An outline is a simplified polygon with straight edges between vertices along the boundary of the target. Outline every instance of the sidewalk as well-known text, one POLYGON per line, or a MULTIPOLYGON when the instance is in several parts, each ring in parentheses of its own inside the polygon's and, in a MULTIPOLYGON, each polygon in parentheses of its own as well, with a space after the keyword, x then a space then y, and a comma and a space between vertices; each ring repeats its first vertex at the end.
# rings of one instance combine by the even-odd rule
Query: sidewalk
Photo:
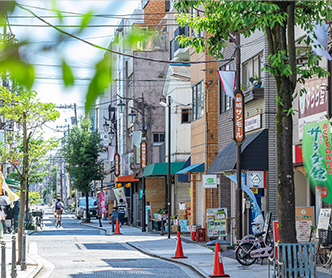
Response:
MULTIPOLYGON (((37 248, 37 244, 34 242, 29 242, 29 235, 35 231, 27 231, 27 245, 26 264, 27 268, 23 272, 21 269, 21 265, 17 265, 16 268, 17 278, 32 278, 36 276, 42 268, 43 266, 38 259, 37 248)), ((6 244, 6 277, 11 277, 12 267, 12 234, 4 234, 3 240, 6 244)), ((18 256, 17 252, 17 240, 16 242, 16 261, 18 256)), ((16 238, 17 239, 17 234, 15 234, 16 238)))
MULTIPOLYGON (((104 230, 107 234, 118 238, 121 243, 121 237, 126 239, 124 242, 136 249, 148 255, 189 266, 197 272, 203 277, 213 274, 214 258, 215 255, 213 249, 215 248, 210 248, 204 247, 200 244, 195 243, 190 240, 188 235, 180 235, 183 237, 182 244, 184 255, 188 257, 187 259, 171 259, 175 255, 176 243, 176 235, 172 233, 170 239, 167 238, 167 233, 163 236, 157 233, 149 233, 151 232, 142 233, 141 229, 124 225, 120 230, 123 235, 112 235, 111 226, 108 222, 102 221, 103 227, 99 227, 99 223, 96 221, 88 224, 82 223, 82 225, 104 230)), ((222 254, 223 262, 225 273, 232 277, 241 278, 255 277, 256 278, 264 278, 268 277, 268 266, 266 265, 257 264, 247 267, 241 265, 234 259, 227 257, 230 256, 234 256, 234 251, 230 250, 222 254), (223 256, 223 254, 227 254, 229 256, 223 256)))

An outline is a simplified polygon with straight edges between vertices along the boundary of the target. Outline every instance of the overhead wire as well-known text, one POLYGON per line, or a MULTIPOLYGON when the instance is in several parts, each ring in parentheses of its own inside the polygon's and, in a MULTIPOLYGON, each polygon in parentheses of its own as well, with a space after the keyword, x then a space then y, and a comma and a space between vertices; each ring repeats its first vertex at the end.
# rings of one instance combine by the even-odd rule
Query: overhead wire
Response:
MULTIPOLYGON (((57 30, 57 31, 61 33, 77 39, 78 40, 82 42, 98 49, 102 50, 123 56, 130 57, 135 59, 139 59, 154 62, 166 63, 170 64, 175 62, 173 61, 159 59, 155 59, 146 57, 132 55, 127 53, 124 53, 107 48, 103 47, 87 41, 79 37, 69 33, 57 27, 52 24, 41 18, 32 11, 26 8, 20 4, 16 3, 16 7, 17 6, 22 9, 25 10, 33 15, 41 21, 57 30)), ((194 61, 177 61, 177 64, 181 64, 185 65, 192 64, 197 64, 215 62, 226 61, 231 60, 233 59, 224 59, 222 60, 216 60, 194 61)))

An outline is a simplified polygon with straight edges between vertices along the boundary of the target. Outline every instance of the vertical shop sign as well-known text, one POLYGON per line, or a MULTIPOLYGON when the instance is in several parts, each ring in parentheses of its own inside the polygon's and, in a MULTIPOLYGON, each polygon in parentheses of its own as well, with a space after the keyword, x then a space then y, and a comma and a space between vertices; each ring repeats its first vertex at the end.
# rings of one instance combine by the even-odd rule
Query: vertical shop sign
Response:
POLYGON ((304 162, 304 165, 307 171, 309 177, 313 192, 317 190, 320 194, 323 202, 332 203, 332 153, 330 129, 330 121, 322 121, 318 123, 309 123, 304 126, 302 146, 304 162))
POLYGON ((120 158, 119 154, 115 154, 115 159, 114 157, 115 164, 115 168, 114 172, 115 176, 119 176, 120 174, 120 158))
POLYGON ((236 91, 235 93, 233 115, 234 122, 233 133, 233 138, 236 142, 240 143, 245 139, 244 122, 244 97, 242 92, 240 91, 236 91))
POLYGON ((146 150, 146 142, 144 141, 142 142, 141 143, 141 168, 144 170, 146 166, 147 161, 146 150))

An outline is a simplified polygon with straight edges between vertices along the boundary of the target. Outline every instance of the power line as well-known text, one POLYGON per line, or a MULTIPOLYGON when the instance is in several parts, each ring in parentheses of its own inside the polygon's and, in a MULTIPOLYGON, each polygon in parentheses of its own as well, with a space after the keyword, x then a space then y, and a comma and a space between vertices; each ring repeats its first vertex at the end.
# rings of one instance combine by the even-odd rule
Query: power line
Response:
MULTIPOLYGON (((13 27, 29 27, 42 28, 46 27, 47 28, 51 27, 54 28, 54 27, 61 28, 80 28, 82 27, 80 24, 72 25, 62 24, 53 25, 48 25, 28 24, 12 24, 14 23, 10 24, 13 27)), ((119 27, 119 25, 117 24, 98 24, 92 25, 86 25, 83 27, 99 28, 107 28, 111 27, 112 28, 119 27)), ((179 26, 179 25, 175 23, 173 24, 144 24, 144 27, 149 27, 168 26, 179 26)), ((134 26, 129 24, 127 25, 121 25, 121 27, 130 27, 134 26)), ((1 23, 0 27, 2 27, 6 25, 2 24, 1 23)), ((41 17, 38 18, 42 19, 41 17)))
MULTIPOLYGON (((147 57, 137 56, 117 51, 107 48, 94 44, 74 35, 67 32, 55 26, 41 18, 32 11, 26 8, 20 4, 16 3, 16 7, 17 6, 22 9, 25 10, 33 15, 41 21, 57 30, 59 32, 69 36, 75 38, 80 41, 98 49, 99 49, 119 55, 129 57, 136 59, 139 59, 154 62, 166 63, 171 64, 169 63, 174 63, 174 61, 165 60, 149 58, 147 57)), ((177 61, 177 64, 181 64, 185 65, 192 64, 197 64, 215 62, 234 60, 233 57, 232 59, 216 60, 194 61, 177 61)))
MULTIPOLYGON (((21 4, 19 5, 23 6, 36 9, 50 11, 55 12, 59 12, 61 13, 75 15, 80 16, 84 16, 85 14, 80 13, 72 12, 57 10, 46 8, 31 5, 21 4)), ((180 14, 176 12, 175 13, 171 12, 155 13, 147 13, 143 12, 145 13, 135 13, 135 15, 161 15, 165 14, 178 15, 180 14)), ((120 15, 116 15, 116 16, 120 16, 121 18, 126 16, 130 17, 134 14, 124 14, 120 15)), ((109 15, 95 15, 97 16, 104 17, 109 15)))

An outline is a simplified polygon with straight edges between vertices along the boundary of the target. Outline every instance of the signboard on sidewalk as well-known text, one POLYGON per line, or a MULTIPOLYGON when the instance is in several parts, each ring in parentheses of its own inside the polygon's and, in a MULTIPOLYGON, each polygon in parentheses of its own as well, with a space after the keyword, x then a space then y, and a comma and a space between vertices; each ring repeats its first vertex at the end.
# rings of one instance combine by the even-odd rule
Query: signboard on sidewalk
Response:
POLYGON ((226 223, 227 215, 227 209, 225 208, 210 208, 212 209, 207 209, 207 237, 226 236, 227 234, 227 227, 226 223))
POLYGON ((295 209, 296 227, 297 241, 300 242, 309 242, 310 240, 311 226, 315 225, 314 216, 314 207, 296 207, 295 209))

